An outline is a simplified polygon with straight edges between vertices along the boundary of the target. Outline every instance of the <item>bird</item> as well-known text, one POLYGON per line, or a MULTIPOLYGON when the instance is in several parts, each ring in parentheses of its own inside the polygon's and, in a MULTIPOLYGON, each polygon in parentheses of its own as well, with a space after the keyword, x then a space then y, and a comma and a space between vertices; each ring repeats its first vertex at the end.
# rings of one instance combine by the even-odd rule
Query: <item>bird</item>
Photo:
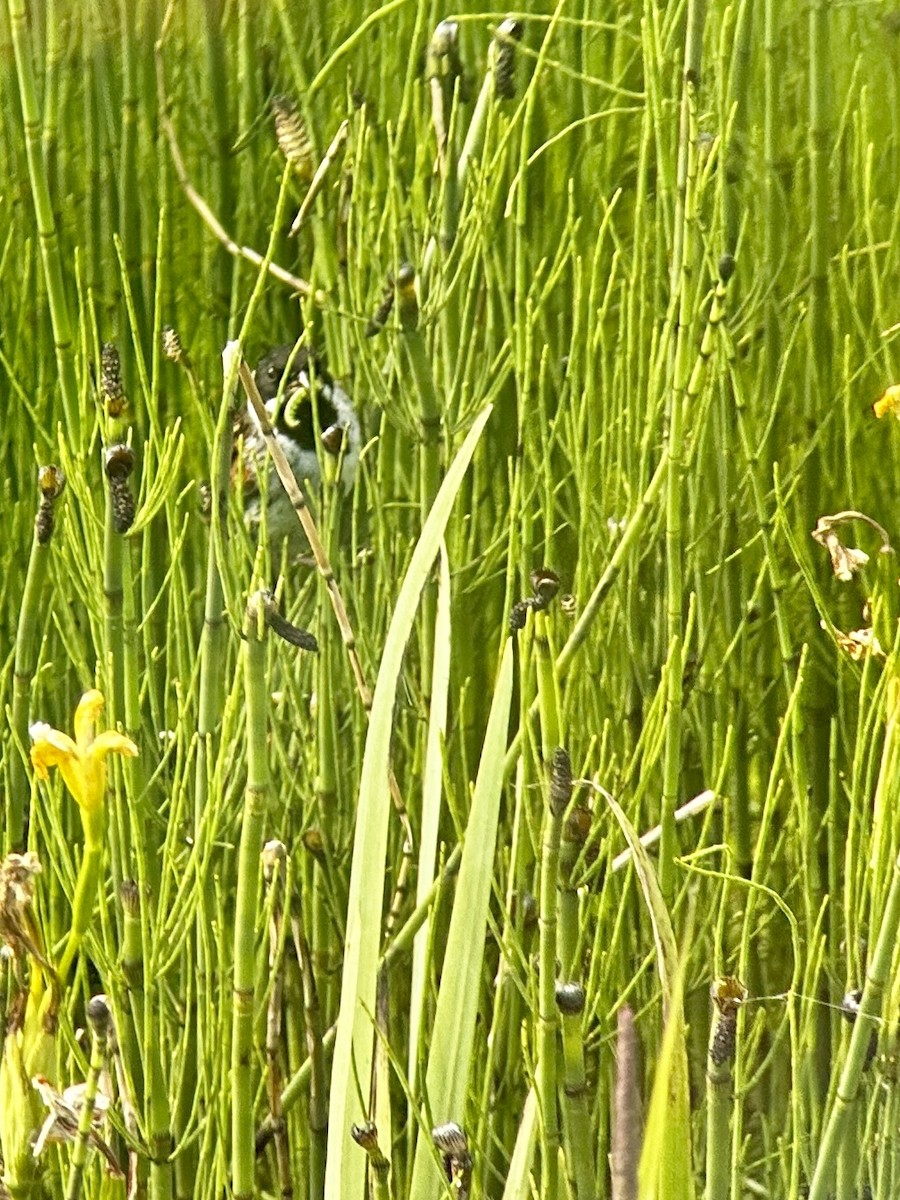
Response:
MULTIPOLYGON (((307 500, 318 490, 323 475, 318 453, 333 456, 344 493, 349 492, 356 476, 361 442, 360 421, 349 394, 333 379, 320 357, 308 347, 287 343, 270 349, 258 362, 254 376, 273 431, 307 500)), ((270 460, 255 411, 249 405, 239 412, 235 425, 235 451, 231 474, 240 474, 246 523, 252 532, 258 528, 262 517, 263 494, 266 498, 266 526, 271 544, 277 547, 285 537, 294 543, 300 536, 299 526, 290 502, 270 460), (260 487, 260 473, 267 470, 264 487, 260 487)))

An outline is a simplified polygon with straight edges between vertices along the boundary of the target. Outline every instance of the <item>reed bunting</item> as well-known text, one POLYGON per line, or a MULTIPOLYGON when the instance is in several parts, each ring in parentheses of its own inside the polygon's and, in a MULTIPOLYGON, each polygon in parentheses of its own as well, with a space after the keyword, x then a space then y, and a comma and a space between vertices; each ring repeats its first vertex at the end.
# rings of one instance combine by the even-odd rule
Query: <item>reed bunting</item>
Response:
MULTIPOLYGON (((345 492, 353 485, 360 452, 360 425, 352 401, 310 349, 290 343, 271 349, 259 362, 254 375, 274 433, 306 498, 317 491, 323 477, 317 450, 332 457, 345 492)), ((286 537, 293 541, 301 535, 295 513, 271 463, 254 413, 249 405, 239 413, 236 425, 236 444, 243 449, 239 460, 236 454, 233 470, 242 473, 245 518, 252 529, 260 523, 263 489, 266 494, 266 521, 270 541, 277 545, 286 537), (266 488, 260 489, 259 470, 267 469, 266 488)))

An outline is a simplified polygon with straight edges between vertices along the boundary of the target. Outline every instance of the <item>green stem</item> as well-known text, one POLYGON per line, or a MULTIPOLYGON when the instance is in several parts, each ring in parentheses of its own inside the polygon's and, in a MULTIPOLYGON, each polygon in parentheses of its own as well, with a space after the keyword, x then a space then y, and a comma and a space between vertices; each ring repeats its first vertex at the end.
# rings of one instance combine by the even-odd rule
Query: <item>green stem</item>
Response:
POLYGON ((563 1073, 561 1100, 564 1150, 570 1195, 576 1200, 590 1200, 596 1194, 594 1156, 584 1056, 584 1034, 582 1017, 585 999, 584 989, 578 983, 560 984, 556 991, 557 1004, 562 1017, 563 1073))
POLYGON ((900 855, 894 864, 890 887, 884 908, 878 937, 866 976, 866 981, 857 1016, 854 1023, 846 1059, 842 1069, 821 1142, 807 1200, 826 1200, 833 1184, 839 1153, 848 1129, 849 1119, 856 1101, 868 1055, 871 1037, 877 1026, 881 1008, 882 997, 890 979, 891 964, 900 928, 900 855))
POLYGON ((111 1015, 105 996, 95 996, 88 1005, 88 1019, 92 1030, 91 1053, 69 1173, 65 1193, 66 1200, 79 1200, 83 1176, 87 1162, 93 1118, 101 1075, 105 1062, 107 1042, 111 1023, 111 1015))
MULTIPOLYGON (((419 307, 416 292, 416 278, 412 267, 404 266, 399 273, 397 283, 397 307, 404 333, 404 339, 419 404, 420 448, 420 518, 423 525, 433 504, 441 479, 441 449, 442 415, 425 338, 419 326, 419 307)), ((430 703, 434 629, 437 600, 437 579, 432 576, 423 591, 420 609, 420 652, 423 705, 427 712, 430 703)))
POLYGON ((560 1135, 557 1105, 557 1068, 559 1020, 556 998, 557 947, 557 899, 560 841, 563 815, 571 795, 571 769, 566 751, 556 747, 553 753, 542 843, 539 920, 538 1041, 535 1082, 541 1113, 542 1161, 541 1194, 544 1200, 555 1200, 558 1195, 558 1158, 560 1135))
POLYGON ((287 864, 286 850, 282 842, 269 842, 263 852, 264 877, 270 895, 271 913, 269 929, 269 966, 271 981, 267 1012, 265 1047, 267 1068, 266 1075, 266 1089, 270 1116, 276 1128, 275 1144, 276 1174, 280 1196, 293 1196, 289 1150, 281 1112, 282 1068, 284 1054, 282 1025, 285 996, 284 911, 285 875, 287 864))
POLYGON ((266 639, 262 613, 265 597, 257 592, 248 605, 245 627, 244 662, 247 720, 247 781, 237 865, 237 888, 235 906, 232 1047, 232 1185, 234 1200, 251 1200, 256 1195, 254 1129, 253 1119, 255 1088, 252 1069, 256 934, 259 898, 260 861, 269 797, 269 769, 267 751, 266 639))
POLYGON ((25 0, 8 0, 8 7, 18 83, 30 183, 50 309, 63 410, 68 437, 75 443, 80 428, 73 329, 65 286, 63 264, 41 140, 41 119, 38 100, 38 88, 34 70, 34 51, 29 33, 29 23, 25 0))
POLYGON ((684 582, 683 514, 685 437, 684 432, 685 398, 689 381, 691 330, 693 319, 696 217, 695 207, 696 163, 696 92, 699 85, 705 0, 689 0, 688 6, 677 177, 677 194, 672 272, 673 311, 677 314, 672 377, 668 398, 668 469, 666 507, 666 581, 667 609, 666 723, 659 868, 660 882, 664 896, 670 898, 674 889, 675 819, 680 784, 683 728, 684 582))
POLYGON ((16 635, 12 699, 12 731, 17 744, 11 750, 9 784, 6 796, 6 852, 22 852, 25 847, 27 798, 30 790, 26 766, 29 741, 29 725, 32 685, 40 651, 41 619, 46 610, 45 588, 54 523, 53 505, 62 491, 64 479, 61 471, 55 465, 40 468, 38 477, 41 494, 35 525, 16 635))
POLYGON ((102 835, 103 815, 102 811, 96 814, 82 813, 85 830, 85 843, 84 852, 77 880, 72 912, 72 920, 66 944, 57 969, 60 987, 64 989, 77 952, 90 925, 100 881, 103 858, 103 839, 102 835))
MULTIPOLYGON (((308 1092, 315 1067, 313 1060, 308 1057, 291 1077, 281 1096, 282 1114, 287 1115, 308 1092)), ((257 1131, 256 1142, 258 1149, 262 1150, 274 1136, 275 1128, 271 1118, 265 1118, 257 1131)), ((322 1038, 322 1050, 327 1059, 333 1051, 337 1028, 335 1022, 325 1033, 322 1038)))
POLYGON ((732 978, 723 978, 716 981, 712 991, 714 1010, 711 1026, 707 1060, 706 1085, 707 1111, 705 1200, 728 1200, 731 1180, 730 1141, 730 1124, 734 1101, 732 1067, 735 1051, 738 1010, 746 994, 742 985, 732 978))

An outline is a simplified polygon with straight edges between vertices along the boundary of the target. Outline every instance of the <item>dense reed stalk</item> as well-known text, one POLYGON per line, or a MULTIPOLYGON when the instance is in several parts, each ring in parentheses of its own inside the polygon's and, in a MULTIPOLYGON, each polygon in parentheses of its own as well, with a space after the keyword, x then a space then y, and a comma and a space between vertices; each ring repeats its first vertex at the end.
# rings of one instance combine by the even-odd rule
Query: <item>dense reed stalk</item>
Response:
POLYGON ((5 847, 7 851, 24 851, 29 788, 25 766, 25 762, 33 681, 39 655, 40 621, 45 598, 51 541, 55 526, 55 505, 64 488, 65 477, 56 465, 46 465, 38 470, 38 486, 40 493, 16 633, 12 691, 11 727, 17 744, 12 748, 5 808, 5 847))
POLYGON ((378 5, 181 3, 113 6, 9 0, 0 14, 0 421, 3 846, 15 855, 0 863, 0 1153, 15 1196, 221 1200, 223 1194, 464 1199, 800 1196, 893 1196, 900 1180, 890 963, 897 909, 898 601, 893 496, 900 461, 897 278, 900 131, 894 19, 874 3, 626 5, 538 4, 521 13, 386 0, 378 5), (297 339, 314 354, 308 385, 265 410, 252 369, 272 348, 297 339), (115 1013, 93 1124, 79 1105, 91 1054, 77 1029, 95 991, 115 1013), (710 968, 748 987, 735 1042, 704 1032, 710 968), (328 425, 327 378, 354 400, 362 454, 351 487, 340 486, 342 424, 328 425), (323 482, 304 499, 290 468, 297 438, 318 450, 323 482), (303 530, 279 548, 266 531, 281 481, 303 530), (55 461, 67 478, 47 541, 53 479, 42 474, 36 523, 34 471, 55 461), (241 512, 259 480, 269 508, 259 527, 241 512), (282 849, 261 903, 262 844, 282 849), (852 1031, 835 1010, 863 988, 852 1031), (262 624, 246 618, 245 597, 261 589, 262 624), (571 783, 557 787, 560 745, 571 755, 571 783), (105 1139, 129 1178, 104 1173, 105 1139))
POLYGON ((74 437, 81 427, 78 418, 78 388, 75 371, 75 338, 70 302, 64 278, 63 253, 59 240, 42 140, 41 116, 38 97, 38 85, 34 69, 35 49, 32 43, 26 0, 8 0, 8 9, 16 69, 22 123, 36 227, 39 238, 51 318, 63 413, 68 429, 74 437))
POLYGON ((557 1096, 559 1065, 557 1060, 560 1022, 556 999, 557 941, 557 919, 559 852, 563 815, 571 795, 571 765, 565 751, 559 748, 554 750, 550 773, 541 852, 541 888, 539 902, 539 917, 538 1042, 535 1084, 541 1113, 542 1197, 555 1197, 560 1186, 558 1177, 560 1136, 557 1096))
POLYGON ((734 978, 724 978, 715 981, 712 990, 713 1012, 711 1021, 706 1073, 707 1108, 706 1159, 705 1197, 710 1200, 729 1196, 731 1181, 730 1146, 730 1118, 734 1100, 733 1093, 732 1064, 735 1052, 739 1008, 746 996, 746 989, 734 978))
POLYGON ((690 338, 695 304, 697 248, 697 93, 700 86, 705 0, 690 0, 687 12, 676 185, 675 232, 671 271, 673 327, 672 343, 672 372, 666 409, 668 429, 667 435, 666 528, 667 652, 665 675, 667 682, 666 740, 661 818, 660 877, 664 893, 671 896, 674 886, 675 820, 682 755, 683 729, 683 675, 685 656, 683 540, 684 496, 686 393, 689 381, 690 338))
POLYGON ((255 1194, 255 1159, 253 1111, 254 1084, 252 1063, 255 989, 256 931, 259 896, 260 857, 270 796, 270 776, 267 751, 267 708, 265 694, 266 642, 264 620, 266 597, 257 592, 249 601, 244 629, 245 642, 244 665, 247 709, 247 782, 237 866, 237 886, 234 915, 234 1007, 232 1037, 232 1121, 231 1150, 233 1189, 235 1197, 248 1198, 255 1194))
POLYGON ((105 1066, 108 1040, 111 1024, 111 1013, 105 996, 99 995, 92 998, 88 1006, 87 1015, 91 1030, 91 1050, 86 1081, 78 1121, 65 1195, 66 1200, 77 1200, 82 1191, 82 1183, 89 1152, 89 1142, 102 1072, 105 1066))

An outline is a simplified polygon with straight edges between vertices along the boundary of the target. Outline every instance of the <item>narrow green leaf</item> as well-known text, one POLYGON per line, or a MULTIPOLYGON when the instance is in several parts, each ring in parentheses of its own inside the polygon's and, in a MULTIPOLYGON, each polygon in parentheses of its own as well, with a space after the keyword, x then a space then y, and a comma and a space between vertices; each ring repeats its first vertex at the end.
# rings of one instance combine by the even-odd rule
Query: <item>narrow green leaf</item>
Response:
POLYGON ((526 1099, 507 1176, 503 1194, 503 1200, 529 1200, 533 1193, 530 1178, 537 1138, 538 1124, 538 1110, 535 1090, 531 1088, 526 1099))
MULTIPOLYGON (((426 1075, 426 1088, 432 1122, 439 1124, 451 1120, 463 1124, 478 1006, 491 887, 513 681, 513 644, 509 639, 503 656, 484 741, 466 832, 454 907, 451 918, 426 1075)), ((426 1138, 418 1138, 410 1194, 412 1200, 428 1200, 435 1195, 439 1179, 435 1158, 426 1138)))
POLYGON ((690 1110, 686 1045, 686 1030, 683 1013, 684 959, 678 965, 672 981, 663 1040, 655 1072, 638 1174, 638 1200, 694 1200, 694 1184, 691 1157, 690 1110))
MULTIPOLYGON (((416 895, 417 906, 424 902, 434 882, 441 806, 443 773, 443 746, 447 720, 447 699, 450 681, 451 630, 449 562, 445 546, 442 542, 434 641, 431 700, 423 777, 421 827, 416 895)), ((430 916, 416 935, 413 954, 410 994, 410 1027, 408 1076, 411 1090, 415 1091, 417 1079, 417 1057, 419 1034, 425 993, 426 961, 430 924, 430 916)))
POLYGON ((639 1200, 695 1200, 691 1155, 690 1107, 685 1025, 683 1013, 683 963, 680 959, 669 913, 652 863, 636 831, 616 799, 603 789, 598 788, 611 808, 631 849, 645 901, 649 911, 657 949, 658 968, 663 990, 665 1029, 662 1048, 656 1070, 639 1171, 639 1200))
POLYGON ((365 1122, 373 1055, 373 1023, 381 932, 388 826, 391 804, 388 782, 391 735, 397 685, 406 646, 412 629, 421 592, 436 557, 457 493, 492 408, 488 406, 478 416, 448 471, 415 548, 388 631, 373 700, 361 774, 349 893, 341 994, 332 1073, 325 1193, 328 1200, 359 1200, 365 1179, 365 1155, 351 1138, 351 1125, 365 1122))

